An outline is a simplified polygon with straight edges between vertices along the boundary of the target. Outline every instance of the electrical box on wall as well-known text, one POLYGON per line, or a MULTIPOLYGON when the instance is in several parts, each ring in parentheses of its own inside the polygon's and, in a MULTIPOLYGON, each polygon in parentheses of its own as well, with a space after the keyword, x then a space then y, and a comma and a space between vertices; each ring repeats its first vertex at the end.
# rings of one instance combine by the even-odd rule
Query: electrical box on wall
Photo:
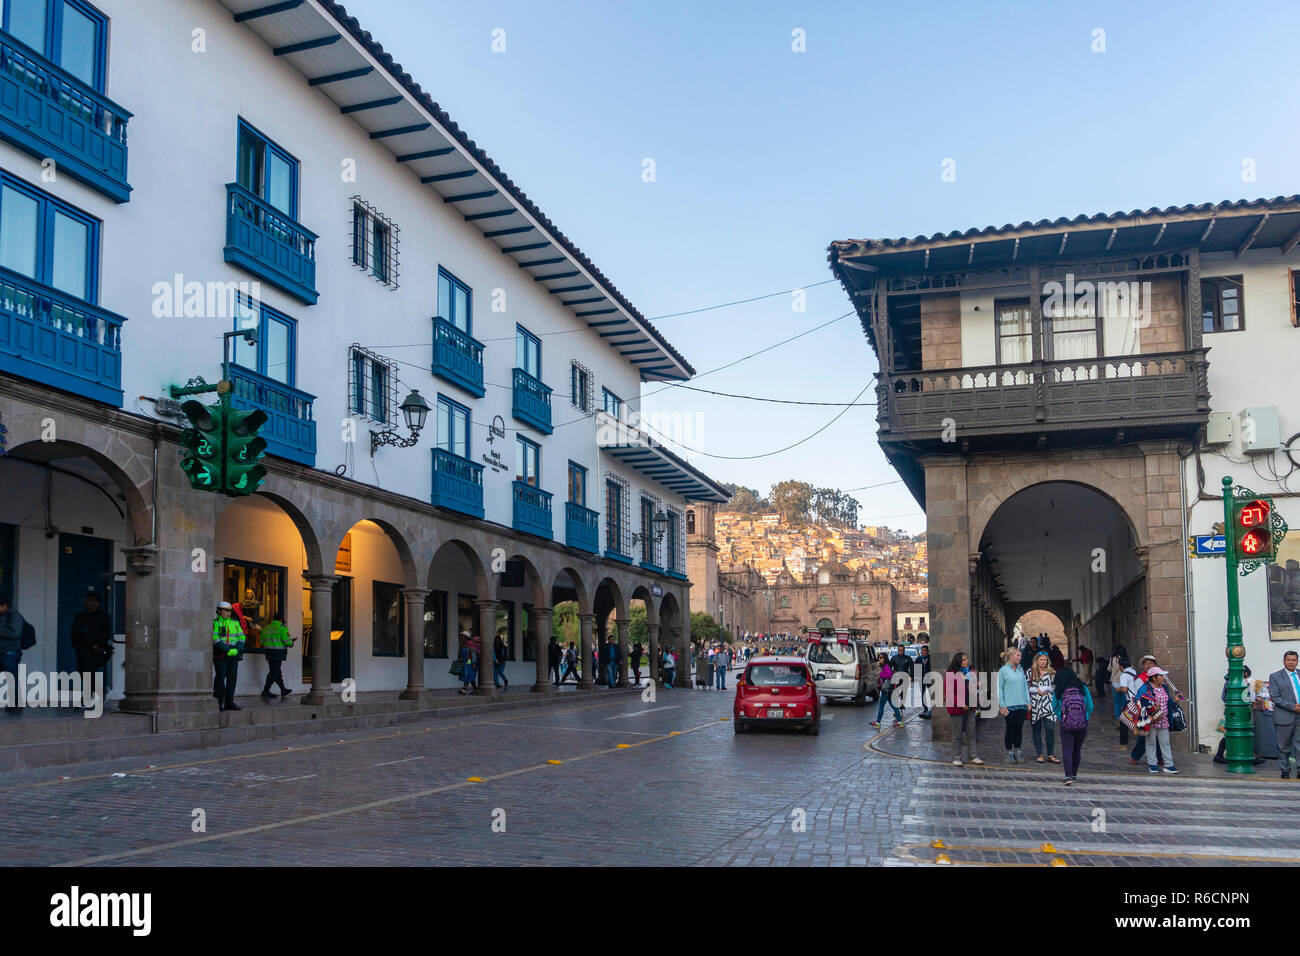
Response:
POLYGON ((1277 406, 1262 406, 1244 409, 1240 412, 1239 419, 1242 451, 1249 454, 1271 452, 1281 447, 1280 422, 1277 406))
POLYGON ((1233 437, 1233 416, 1227 412, 1215 412, 1208 416, 1205 439, 1206 445, 1223 445, 1229 443, 1233 437))

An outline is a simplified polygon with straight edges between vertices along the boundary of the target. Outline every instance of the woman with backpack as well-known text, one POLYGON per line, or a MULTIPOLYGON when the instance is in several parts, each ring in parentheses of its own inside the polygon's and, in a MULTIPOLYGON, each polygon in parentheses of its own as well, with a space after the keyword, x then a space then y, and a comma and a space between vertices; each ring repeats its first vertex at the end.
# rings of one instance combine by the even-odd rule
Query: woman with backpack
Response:
POLYGON ((1024 723, 1029 709, 1029 694, 1025 671, 1021 669, 1021 651, 1013 647, 1003 653, 1003 665, 998 673, 998 690, 999 712, 1005 719, 1004 746, 1007 764, 1023 762, 1022 741, 1024 723))
POLYGON ((886 655, 882 653, 878 655, 878 663, 880 667, 880 672, 878 680, 878 712, 877 719, 871 723, 871 727, 880 728, 886 702, 890 706, 895 718, 894 727, 901 726, 901 713, 892 700, 892 678, 894 673, 886 655))
POLYGON ((1056 717, 1053 700, 1055 672, 1050 665, 1048 655, 1042 651, 1035 655, 1028 681, 1030 706, 1029 717, 1031 724, 1032 737, 1037 754, 1036 761, 1041 764, 1045 762, 1060 763, 1054 754, 1056 717), (1046 740, 1046 755, 1043 746, 1044 736, 1046 740))
POLYGON ((1060 727, 1065 785, 1070 786, 1076 781, 1080 763, 1082 747, 1087 734, 1089 719, 1093 710, 1093 700, 1090 692, 1071 667, 1065 666, 1057 673, 1054 684, 1053 708, 1060 727))
POLYGON ((666 688, 675 690, 674 686, 676 671, 676 661, 671 649, 665 646, 661 652, 661 668, 663 681, 666 688))
POLYGON ((477 679, 479 642, 477 637, 471 637, 468 632, 462 631, 460 636, 462 645, 458 653, 456 664, 460 665, 459 675, 462 681, 462 688, 458 693, 464 695, 477 689, 477 679))
POLYGON ((1129 731, 1127 726, 1121 719, 1129 701, 1132 684, 1137 675, 1122 645, 1117 647, 1117 652, 1111 661, 1111 680, 1113 695, 1113 714, 1119 730, 1119 746, 1124 749, 1129 749, 1129 731))
POLYGON ((971 671, 969 656, 964 651, 953 655, 947 671, 950 676, 945 680, 944 694, 950 696, 945 710, 954 718, 953 734, 954 750, 952 764, 958 766, 964 765, 961 756, 961 746, 964 739, 967 761, 978 766, 984 763, 976 754, 979 708, 976 677, 971 671))

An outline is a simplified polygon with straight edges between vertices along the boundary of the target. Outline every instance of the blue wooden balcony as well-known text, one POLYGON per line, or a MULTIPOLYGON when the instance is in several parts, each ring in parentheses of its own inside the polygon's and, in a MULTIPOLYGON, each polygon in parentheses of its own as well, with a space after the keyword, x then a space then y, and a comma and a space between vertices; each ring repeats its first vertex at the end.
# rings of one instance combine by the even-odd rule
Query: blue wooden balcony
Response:
POLYGON ((548 539, 553 537, 551 494, 517 480, 513 484, 513 527, 517 530, 548 539))
POLYGON ((235 183, 228 183, 227 188, 227 229, 224 259, 308 305, 315 304, 318 299, 315 281, 314 247, 317 236, 259 197, 235 183))
POLYGON ((566 502, 566 543, 568 547, 594 554, 598 553, 599 547, 598 512, 572 502, 566 502))
POLYGON ((267 441, 267 453, 309 466, 314 466, 316 453, 316 424, 312 417, 314 396, 237 365, 227 366, 226 377, 232 383, 231 404, 241 410, 261 409, 269 416, 259 435, 267 441))
POLYGON ((484 518, 483 497, 483 476, 484 466, 439 448, 432 450, 433 470, 431 504, 478 518, 484 518))
POLYGON ((53 159, 59 171, 80 181, 118 203, 128 202, 131 190, 127 180, 127 122, 133 115, 8 34, 0 31, 0 138, 40 160, 53 159))
POLYGON ((552 389, 524 370, 517 367, 513 370, 513 403, 512 412, 514 417, 548 435, 552 433, 551 416, 551 395, 552 389))
POLYGON ((485 396, 483 373, 483 345, 479 342, 441 317, 433 317, 434 341, 432 373, 478 397, 485 396))
POLYGON ((121 328, 126 318, 0 267, 0 371, 117 407, 122 406, 121 369, 121 328))

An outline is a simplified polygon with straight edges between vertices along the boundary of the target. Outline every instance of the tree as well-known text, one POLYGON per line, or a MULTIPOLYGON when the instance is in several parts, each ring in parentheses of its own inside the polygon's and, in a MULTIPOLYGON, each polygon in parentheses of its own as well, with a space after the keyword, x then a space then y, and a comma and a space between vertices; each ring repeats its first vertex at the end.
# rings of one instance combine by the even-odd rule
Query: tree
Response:
POLYGON ((648 645, 648 630, 646 624, 646 610, 644 605, 632 605, 630 610, 629 641, 634 642, 640 641, 644 645, 648 645))
POLYGON ((707 612, 697 611, 691 613, 690 620, 691 638, 693 642, 713 643, 719 640, 722 630, 716 621, 707 612))
POLYGON ((555 604, 552 614, 552 632, 557 642, 566 645, 571 641, 577 644, 580 639, 580 634, 577 602, 567 601, 555 604))
POLYGON ((771 504, 784 516, 786 521, 792 523, 808 521, 813 499, 814 489, 809 483, 792 480, 786 480, 773 486, 770 493, 771 504))
POLYGON ((760 496, 756 489, 732 483, 723 483, 722 486, 732 493, 732 498, 727 506, 728 510, 748 514, 752 514, 768 509, 768 502, 760 496))

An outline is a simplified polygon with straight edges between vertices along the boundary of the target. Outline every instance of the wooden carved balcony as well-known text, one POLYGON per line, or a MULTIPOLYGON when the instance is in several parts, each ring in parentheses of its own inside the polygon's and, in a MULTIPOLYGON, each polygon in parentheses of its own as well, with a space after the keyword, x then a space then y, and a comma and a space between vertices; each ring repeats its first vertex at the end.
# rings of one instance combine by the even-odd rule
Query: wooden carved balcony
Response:
POLYGON ((1109 433, 1112 440, 1187 436, 1206 421, 1209 409, 1206 348, 1194 350, 1081 360, 1062 360, 900 373, 882 376, 877 391, 881 442, 923 445, 919 450, 952 451, 956 442, 964 451, 974 441, 987 446, 1017 444, 1016 437, 1075 432, 1081 441, 1109 433))

